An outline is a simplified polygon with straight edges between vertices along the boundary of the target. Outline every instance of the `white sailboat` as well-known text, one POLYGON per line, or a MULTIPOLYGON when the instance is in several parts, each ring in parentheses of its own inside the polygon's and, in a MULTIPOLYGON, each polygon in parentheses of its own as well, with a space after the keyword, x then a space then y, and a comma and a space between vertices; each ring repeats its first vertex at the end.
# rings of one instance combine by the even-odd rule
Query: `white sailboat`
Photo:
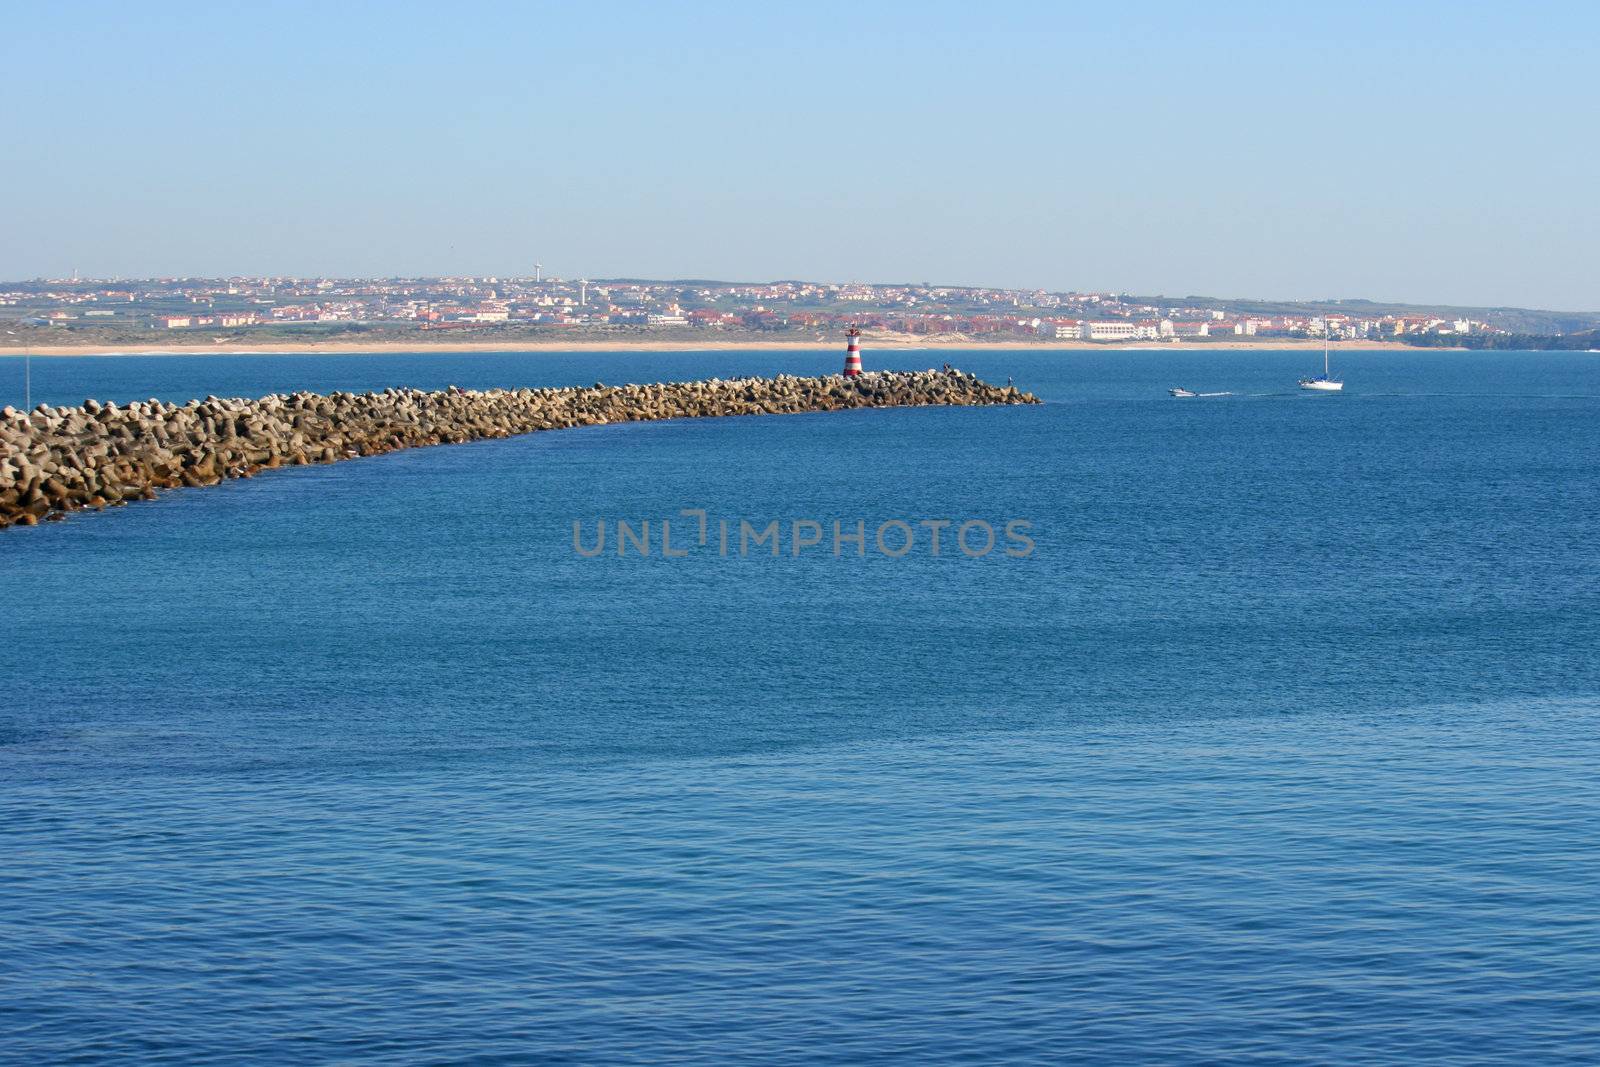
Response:
POLYGON ((1343 385, 1342 381, 1331 378, 1329 370, 1329 339, 1331 332, 1331 326, 1325 316, 1323 325, 1324 333, 1324 372, 1320 377, 1312 378, 1304 378, 1299 380, 1299 387, 1304 390, 1334 392, 1342 391, 1343 385))

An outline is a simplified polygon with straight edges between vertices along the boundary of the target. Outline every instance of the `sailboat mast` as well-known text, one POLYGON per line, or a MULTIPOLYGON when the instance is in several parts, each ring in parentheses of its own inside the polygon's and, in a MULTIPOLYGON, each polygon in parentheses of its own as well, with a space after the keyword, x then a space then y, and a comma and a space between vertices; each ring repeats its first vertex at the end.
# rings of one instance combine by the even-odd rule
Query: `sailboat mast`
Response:
POLYGON ((1331 330, 1331 324, 1326 314, 1324 317, 1324 378, 1329 377, 1329 349, 1331 330))

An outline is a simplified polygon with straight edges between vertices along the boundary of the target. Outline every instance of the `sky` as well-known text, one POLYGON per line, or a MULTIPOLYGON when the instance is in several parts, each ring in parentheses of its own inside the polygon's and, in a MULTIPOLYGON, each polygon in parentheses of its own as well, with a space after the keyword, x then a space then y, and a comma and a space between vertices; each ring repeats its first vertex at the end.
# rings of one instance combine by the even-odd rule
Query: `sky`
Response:
POLYGON ((49 4, 0 0, 0 277, 516 275, 619 277, 917 282, 1278 299, 1334 298, 1600 311, 1600 84, 1593 78, 1600 3, 1187 3, 474 3, 49 4))

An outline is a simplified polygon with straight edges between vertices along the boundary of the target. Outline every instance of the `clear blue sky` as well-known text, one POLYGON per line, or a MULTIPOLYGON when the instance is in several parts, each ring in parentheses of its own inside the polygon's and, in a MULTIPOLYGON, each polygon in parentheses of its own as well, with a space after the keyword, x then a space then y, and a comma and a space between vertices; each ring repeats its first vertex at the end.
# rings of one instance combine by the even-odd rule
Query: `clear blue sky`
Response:
POLYGON ((536 259, 558 275, 944 282, 1285 298, 1346 297, 1599 310, 1600 83, 1594 74, 1600 5, 1585 3, 1066 4, 1062 3, 698 4, 10 3, 0 33, 0 279, 65 275, 530 273, 536 259))

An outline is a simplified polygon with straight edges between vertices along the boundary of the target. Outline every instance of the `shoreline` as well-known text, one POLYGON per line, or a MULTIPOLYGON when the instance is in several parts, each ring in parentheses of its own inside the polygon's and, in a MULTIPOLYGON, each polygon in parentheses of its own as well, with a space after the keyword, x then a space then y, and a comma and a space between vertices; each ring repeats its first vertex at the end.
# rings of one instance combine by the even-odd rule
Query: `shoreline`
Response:
MULTIPOLYGON (((842 345, 829 338, 821 341, 626 341, 592 340, 433 342, 308 342, 251 344, 246 342, 200 345, 96 345, 0 346, 0 356, 32 356, 45 357, 100 356, 369 354, 502 353, 647 352, 832 351, 842 345)), ((883 351, 954 351, 1129 352, 1182 351, 1188 353, 1249 350, 1276 351, 1320 350, 1323 344, 1318 339, 1192 343, 1166 342, 1136 344, 1075 341, 1019 341, 917 340, 863 336, 863 349, 883 351)), ((1466 351, 1459 348, 1421 348, 1394 341, 1338 342, 1335 351, 1466 351)))

